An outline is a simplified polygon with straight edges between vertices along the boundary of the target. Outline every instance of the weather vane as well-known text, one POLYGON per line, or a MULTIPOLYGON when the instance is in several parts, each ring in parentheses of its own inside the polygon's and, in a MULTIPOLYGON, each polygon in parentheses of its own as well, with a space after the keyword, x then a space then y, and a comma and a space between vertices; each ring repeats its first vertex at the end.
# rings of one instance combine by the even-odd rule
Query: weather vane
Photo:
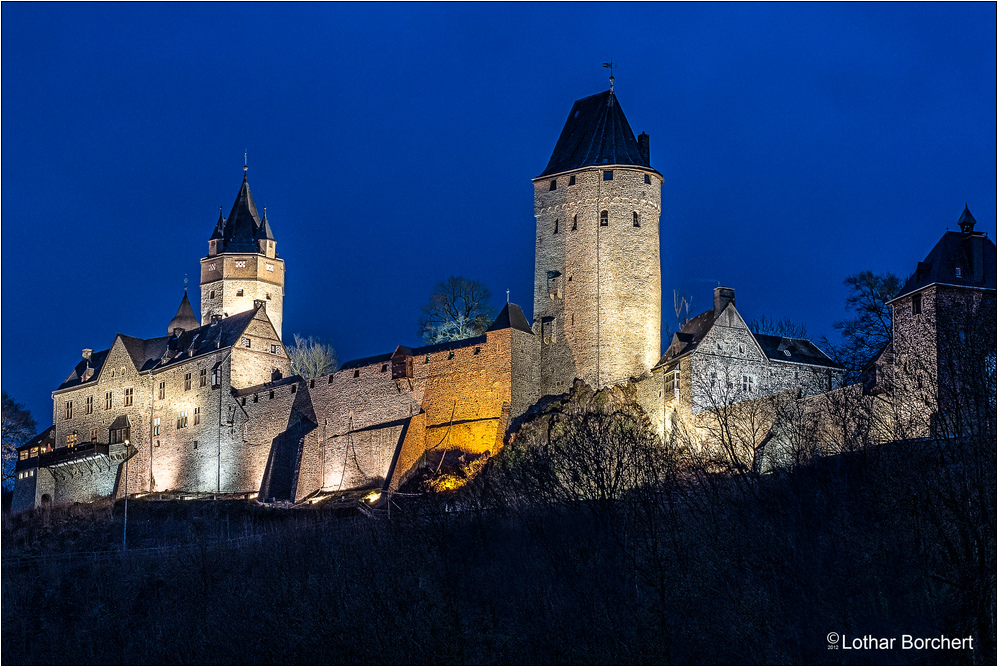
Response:
POLYGON ((247 149, 245 150, 244 151, 244 172, 248 172, 248 149, 247 149))
POLYGON ((610 75, 609 79, 611 88, 611 92, 613 91, 614 79, 613 74, 613 70, 614 64, 612 59, 608 62, 603 63, 603 67, 610 69, 610 75))

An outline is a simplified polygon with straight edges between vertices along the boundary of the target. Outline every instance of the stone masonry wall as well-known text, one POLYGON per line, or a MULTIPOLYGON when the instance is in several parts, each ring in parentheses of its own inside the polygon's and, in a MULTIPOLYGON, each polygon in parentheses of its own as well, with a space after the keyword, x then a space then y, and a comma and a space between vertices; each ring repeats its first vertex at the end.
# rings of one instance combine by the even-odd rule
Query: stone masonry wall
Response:
POLYGON ((557 394, 566 391, 576 376, 593 386, 605 385, 645 375, 659 359, 661 343, 661 266, 659 252, 659 229, 661 177, 649 171, 631 167, 610 166, 580 170, 534 181, 537 230, 535 261, 534 330, 541 337, 541 394, 557 394), (600 212, 608 211, 608 225, 600 226, 600 212), (613 180, 604 180, 604 171, 613 171, 613 180), (555 191, 550 189, 552 180, 557 184, 555 191), (567 185, 574 175, 575 185, 567 185), (636 213, 639 226, 633 226, 636 213))

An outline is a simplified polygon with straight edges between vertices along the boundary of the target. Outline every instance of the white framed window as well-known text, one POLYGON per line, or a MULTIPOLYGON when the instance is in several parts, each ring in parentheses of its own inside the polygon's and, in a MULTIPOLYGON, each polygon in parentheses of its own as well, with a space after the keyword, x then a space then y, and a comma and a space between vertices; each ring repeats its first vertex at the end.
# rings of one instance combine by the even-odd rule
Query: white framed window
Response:
POLYGON ((249 337, 243 337, 241 340, 241 345, 246 348, 250 348, 251 346, 251 341, 249 337))
POLYGON ((161 418, 156 417, 153 422, 153 436, 159 436, 161 431, 161 418))
POLYGON ((186 428, 188 424, 188 412, 186 409, 180 411, 178 415, 177 426, 178 429, 182 428, 186 428))
POLYGON ((236 260, 235 263, 235 267, 238 268, 245 268, 246 266, 246 260, 236 260))
POLYGON ((267 263, 266 266, 266 271, 270 272, 274 272, 274 264, 267 263))
POLYGON ((210 265, 209 263, 208 270, 211 271, 215 271, 217 270, 217 266, 215 263, 211 263, 210 265))
POLYGON ((743 392, 754 393, 754 376, 750 375, 743 375, 742 382, 742 388, 743 392))

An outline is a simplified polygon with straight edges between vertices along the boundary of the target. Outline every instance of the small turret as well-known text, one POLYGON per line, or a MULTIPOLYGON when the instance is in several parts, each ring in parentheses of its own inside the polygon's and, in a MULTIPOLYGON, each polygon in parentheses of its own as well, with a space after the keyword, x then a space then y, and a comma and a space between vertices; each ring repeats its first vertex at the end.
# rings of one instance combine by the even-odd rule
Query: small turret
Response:
POLYGON ((185 331, 189 331, 197 328, 201 326, 199 321, 195 315, 191 304, 188 297, 186 287, 183 297, 177 312, 173 319, 169 323, 167 331, 167 336, 178 336, 185 331))
POLYGON ((976 224, 976 220, 970 212, 966 202, 965 204, 965 208, 958 222, 962 233, 966 235, 974 234, 974 228, 976 224))

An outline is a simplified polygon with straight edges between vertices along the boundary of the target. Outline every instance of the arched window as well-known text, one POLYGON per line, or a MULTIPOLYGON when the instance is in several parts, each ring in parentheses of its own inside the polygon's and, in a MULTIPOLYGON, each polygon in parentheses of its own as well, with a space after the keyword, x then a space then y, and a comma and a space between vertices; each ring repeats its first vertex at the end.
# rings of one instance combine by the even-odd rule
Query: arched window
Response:
POLYGON ((603 210, 600 214, 600 226, 608 226, 608 210, 603 210))
POLYGON ((633 227, 640 227, 640 224, 639 213, 635 211, 632 214, 632 221, 633 227))

